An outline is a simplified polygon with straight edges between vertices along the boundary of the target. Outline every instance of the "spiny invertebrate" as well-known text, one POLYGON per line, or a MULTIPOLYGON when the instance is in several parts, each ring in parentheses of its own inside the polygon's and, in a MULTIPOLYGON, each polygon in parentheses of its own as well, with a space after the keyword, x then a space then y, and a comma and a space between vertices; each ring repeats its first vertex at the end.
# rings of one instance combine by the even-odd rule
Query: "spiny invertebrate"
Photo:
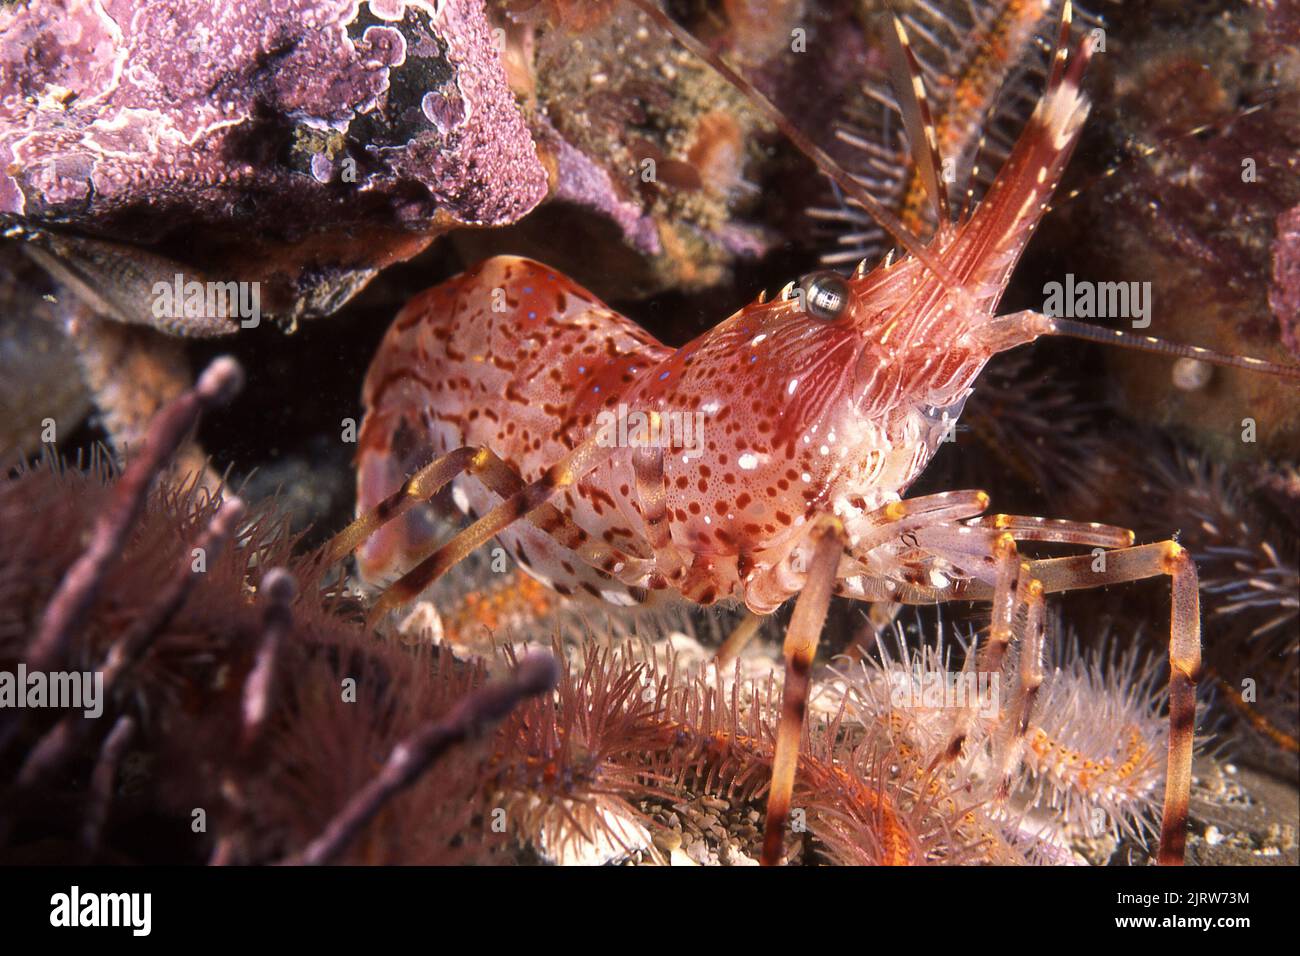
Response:
MULTIPOLYGON (((906 865, 984 861, 1022 864, 1027 858, 986 806, 966 792, 964 766, 934 771, 908 764, 906 749, 886 732, 889 723, 875 714, 855 716, 866 723, 854 728, 843 707, 810 717, 804 737, 792 798, 810 833, 830 859, 841 864, 906 865)), ((727 681, 697 678, 669 691, 667 705, 658 719, 672 745, 651 753, 650 779, 742 801, 763 794, 776 759, 776 731, 781 712, 773 685, 743 687, 742 680, 727 681)))
POLYGON ((553 689, 558 677, 557 666, 552 658, 543 654, 526 658, 520 662, 510 682, 484 688, 460 699, 443 719, 424 724, 417 732, 394 747, 380 773, 355 795, 317 838, 310 843, 292 862, 321 863, 331 861, 371 821, 393 795, 414 783, 424 771, 450 748, 508 715, 523 698, 543 694, 553 689))
MULTIPOLYGON (((648 842, 638 804, 658 800, 677 804, 689 792, 742 804, 762 797, 771 771, 780 712, 779 691, 771 677, 750 682, 715 666, 682 667, 674 655, 626 641, 615 647, 588 638, 562 678, 555 702, 529 701, 505 721, 484 770, 487 805, 500 805, 518 838, 538 843, 550 859, 579 858, 584 846, 632 849, 633 838, 648 842)), ((1023 864, 1029 857, 1029 841, 1015 837, 978 799, 964 792, 965 770, 961 765, 932 772, 913 766, 900 773, 904 752, 885 730, 886 722, 865 711, 850 721, 844 706, 810 716, 795 786, 796 803, 819 850, 834 862, 908 865, 986 861, 1023 864)))
POLYGON ((0 479, 0 653, 6 695, 12 691, 14 673, 93 669, 102 680, 98 701, 108 719, 100 721, 51 708, 0 707, 0 855, 9 860, 146 860, 163 850, 171 862, 326 862, 337 858, 433 862, 488 857, 493 846, 457 850, 473 809, 466 796, 477 786, 475 747, 459 747, 467 735, 484 733, 522 699, 551 689, 558 674, 550 657, 522 659, 504 680, 491 681, 485 666, 463 667, 449 655, 374 644, 331 588, 322 588, 274 507, 247 508, 226 490, 214 495, 170 470, 176 450, 202 410, 229 398, 241 380, 238 366, 227 357, 214 362, 193 388, 163 408, 122 475, 99 455, 84 472, 52 459, 0 479), (147 779, 134 801, 116 801, 119 778, 147 779), (176 817, 200 814, 204 826, 180 828, 193 839, 176 842, 176 817), (387 747, 391 756, 377 779, 372 759, 387 747), (422 775, 436 759, 444 774, 422 775), (351 680, 358 697, 339 692, 351 680))
MULTIPOLYGON (((566 278, 534 261, 499 256, 417 297, 398 315, 369 372, 359 462, 359 517, 322 552, 331 564, 360 546, 359 565, 369 579, 403 572, 371 607, 371 623, 408 601, 494 535, 525 568, 565 596, 583 593, 617 604, 741 601, 756 614, 767 614, 798 593, 785 644, 786 680, 773 755, 763 858, 778 863, 792 798, 813 658, 831 595, 914 604, 973 599, 993 604, 992 631, 974 663, 980 674, 998 674, 1011 658, 1020 670, 1015 706, 1005 711, 1009 778, 1030 743, 1027 735, 1042 683, 1046 594, 1163 576, 1171 580, 1169 741, 1159 859, 1172 863, 1183 859, 1200 652, 1197 578, 1190 556, 1173 540, 1136 546, 1131 531, 1094 523, 991 513, 989 495, 975 490, 900 497, 925 468, 991 356, 1051 334, 1108 342, 1297 379, 1300 370, 1028 312, 997 316, 996 307, 1066 165, 1089 109, 1079 84, 1093 46, 1088 37, 1070 54, 1071 6, 1066 2, 1043 97, 981 204, 954 220, 939 179, 936 146, 919 80, 904 87, 916 161, 928 186, 937 226, 929 242, 918 239, 740 77, 648 1, 640 7, 748 94, 755 106, 892 234, 908 254, 851 276, 814 273, 770 301, 764 296, 680 349, 671 350, 566 278), (477 521, 431 553, 416 505, 449 483, 477 521), (1052 542, 1098 550, 1103 554, 1027 561, 1019 549, 1024 542, 1052 542), (698 415, 706 425, 697 442, 671 430, 671 419, 698 415)), ((970 710, 960 718, 933 769, 960 758, 976 720, 970 710)), ((899 62, 909 63, 906 32, 894 24, 899 62)))
MULTIPOLYGON (((1080 653, 1073 638, 1058 642, 1053 647, 1021 754, 1009 751, 1015 742, 999 709, 1012 706, 1021 692, 1018 652, 1009 653, 997 680, 988 684, 990 707, 967 727, 966 787, 994 799, 996 789, 1005 790, 1024 814, 1052 813, 1054 830, 1096 836, 1105 831, 1145 836, 1153 833, 1166 735, 1159 713, 1164 703, 1155 662, 1131 645, 1124 649, 1113 635, 1102 641, 1103 649, 1080 653)), ((897 624, 892 635, 878 643, 877 655, 842 672, 855 716, 883 724, 914 768, 934 765, 951 739, 953 724, 965 717, 942 692, 936 677, 979 694, 971 641, 945 641, 941 629, 937 640, 912 651, 897 624), (960 667, 953 662, 954 650, 966 660, 960 667)))
MULTIPOLYGON (((913 63, 926 88, 933 121, 933 139, 941 164, 940 188, 947 191, 953 183, 969 183, 968 201, 978 200, 1014 146, 1015 131, 1036 102, 1035 86, 1045 75, 1042 52, 1050 49, 1049 37, 1060 16, 1060 0, 1005 0, 1001 2, 921 0, 908 6, 898 15, 913 42, 913 63)), ((869 77, 863 88, 864 103, 854 108, 836 130, 837 139, 852 147, 860 162, 851 168, 857 180, 897 215, 908 229, 922 236, 931 233, 936 223, 922 168, 909 163, 908 138, 922 133, 907 124, 907 114, 883 72, 869 77)), ((848 195, 836 206, 809 209, 811 218, 843 227, 822 259, 828 265, 851 264, 889 249, 889 234, 848 195)))

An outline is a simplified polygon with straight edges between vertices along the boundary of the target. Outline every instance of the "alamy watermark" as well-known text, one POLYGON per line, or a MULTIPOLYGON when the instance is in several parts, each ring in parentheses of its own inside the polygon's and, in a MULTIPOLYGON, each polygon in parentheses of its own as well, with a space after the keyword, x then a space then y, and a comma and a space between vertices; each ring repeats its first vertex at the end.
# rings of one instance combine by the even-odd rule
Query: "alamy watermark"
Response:
POLYGON ((242 328, 256 328, 260 323, 260 282, 226 282, 186 280, 183 274, 176 273, 172 282, 158 281, 151 287, 154 298, 152 309, 155 318, 226 318, 239 319, 242 328))
POLYGON ((0 671, 0 708, 34 708, 81 709, 86 718, 99 718, 103 712, 103 671, 63 672, 28 671, 25 664, 19 662, 16 672, 0 671))
POLYGON ((152 894, 148 892, 128 892, 116 893, 83 891, 74 884, 67 893, 56 893, 51 898, 50 925, 54 927, 118 927, 131 929, 134 936, 148 936, 151 932, 151 914, 152 894))
POLYGON ((597 443, 602 447, 662 448, 681 452, 684 459, 699 458, 703 453, 704 412, 655 412, 631 411, 621 402, 616 409, 605 409, 597 415, 597 443))
POLYGON ((1043 313, 1049 317, 1070 318, 1130 318, 1134 329, 1145 329, 1151 324, 1150 314, 1152 297, 1150 281, 1140 282, 1134 281, 1106 282, 1076 281, 1073 273, 1067 273, 1064 283, 1050 282, 1042 287, 1045 298, 1043 313))
POLYGON ((1000 700, 1000 675, 996 673, 971 671, 955 672, 937 670, 920 673, 895 673, 890 676, 891 704, 895 709, 911 709, 918 708, 935 709, 956 708, 977 710, 981 717, 992 718, 998 715, 1000 700))

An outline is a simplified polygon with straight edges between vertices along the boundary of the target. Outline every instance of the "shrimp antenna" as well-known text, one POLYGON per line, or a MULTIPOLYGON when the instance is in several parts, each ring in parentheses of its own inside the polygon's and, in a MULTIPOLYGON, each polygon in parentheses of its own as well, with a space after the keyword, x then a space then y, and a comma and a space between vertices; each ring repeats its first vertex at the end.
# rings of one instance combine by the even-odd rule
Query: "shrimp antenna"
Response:
POLYGON ((751 83, 729 66, 725 61, 667 15, 654 0, 630 0, 696 57, 707 63, 746 97, 758 111, 847 195, 857 203, 909 253, 925 265, 947 289, 954 289, 960 285, 955 276, 926 245, 821 148, 804 135, 784 114, 751 83))
POLYGON ((1218 366, 1239 368, 1292 380, 1300 380, 1300 368, 1251 357, 1231 355, 1196 346, 1182 344, 1120 330, 1111 329, 1062 318, 1048 317, 1050 335, 1079 339, 1174 357, 1191 359, 1218 366))
POLYGON ((903 24, 896 14, 891 14, 892 27, 885 30, 887 51, 889 55, 892 81, 895 88, 915 166, 919 172, 933 208, 937 231, 951 222, 946 184, 940 177, 941 165, 935 127, 920 69, 903 24))

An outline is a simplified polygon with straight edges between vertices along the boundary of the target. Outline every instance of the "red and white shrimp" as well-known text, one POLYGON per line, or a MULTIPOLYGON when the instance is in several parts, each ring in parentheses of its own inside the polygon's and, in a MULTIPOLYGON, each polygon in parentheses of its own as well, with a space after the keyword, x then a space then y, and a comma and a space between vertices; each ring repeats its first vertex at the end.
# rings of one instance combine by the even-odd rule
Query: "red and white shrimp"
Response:
MULTIPOLYGON (((1070 10, 1067 2, 1045 93, 983 201, 954 222, 942 188, 922 86, 914 79, 907 114, 914 156, 935 205, 937 229, 925 243, 908 232, 743 81, 649 3, 639 5, 745 90, 817 164, 900 241, 907 254, 845 278, 827 271, 806 277, 770 301, 761 298, 679 349, 666 346, 565 277, 531 260, 500 256, 416 297, 397 317, 369 371, 358 457, 358 519, 330 544, 331 561, 356 549, 362 575, 373 580, 406 572, 379 597, 371 619, 413 598, 457 561, 495 535, 531 575, 563 594, 587 594, 622 606, 667 600, 739 602, 761 616, 798 594, 785 645, 786 680, 765 832, 764 863, 778 862, 792 790, 812 659, 832 592, 869 601, 928 603, 959 599, 992 602, 992 628, 977 657, 979 671, 999 674, 1012 641, 1018 644, 1019 682, 1004 718, 1015 727, 1005 760, 1008 779, 1018 763, 1043 670, 1043 594, 1162 575, 1172 578, 1170 739, 1160 860, 1183 860, 1199 651, 1198 581, 1190 557, 1173 541, 1134 547, 1132 532, 1106 525, 986 514, 990 496, 972 490, 903 498, 957 418, 980 370, 998 353, 1052 333, 1106 341, 1295 377, 1300 371, 1024 312, 998 316, 997 303, 1059 180, 1089 111, 1080 84, 1091 46, 1068 53, 1070 10), (436 550, 415 506, 449 483, 475 523, 436 550), (1024 561, 1016 548, 1021 541, 1056 541, 1089 548, 1084 557, 1024 561), (704 422, 698 444, 653 440, 675 416, 697 416, 704 422), (618 421, 637 413, 645 426, 630 440, 618 421), (1109 548, 1102 571, 1090 551, 1109 548)), ((959 719, 945 759, 957 759, 971 723, 959 719)), ((900 25, 896 56, 905 67, 911 57, 900 25)))

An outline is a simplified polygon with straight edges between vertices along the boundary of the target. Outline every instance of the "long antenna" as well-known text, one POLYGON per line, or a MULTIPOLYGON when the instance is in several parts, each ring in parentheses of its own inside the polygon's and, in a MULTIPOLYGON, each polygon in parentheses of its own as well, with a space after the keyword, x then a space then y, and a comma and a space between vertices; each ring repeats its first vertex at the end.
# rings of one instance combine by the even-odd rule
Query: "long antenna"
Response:
POLYGON ((927 246, 822 149, 805 136, 780 110, 746 79, 734 70, 721 58, 673 20, 660 8, 656 0, 630 0, 670 34, 687 50, 712 67, 751 101, 752 105, 800 151, 898 241, 903 248, 921 262, 949 289, 959 288, 960 284, 954 275, 927 246))
POLYGON ((1214 365, 1238 368, 1274 375, 1284 379, 1300 380, 1300 367, 1285 365, 1251 357, 1229 355, 1200 347, 1171 342, 1122 330, 1115 330, 1076 321, 1048 316, 1045 320, 1050 323, 1048 334, 1085 340, 1177 357, 1188 358, 1214 365))

